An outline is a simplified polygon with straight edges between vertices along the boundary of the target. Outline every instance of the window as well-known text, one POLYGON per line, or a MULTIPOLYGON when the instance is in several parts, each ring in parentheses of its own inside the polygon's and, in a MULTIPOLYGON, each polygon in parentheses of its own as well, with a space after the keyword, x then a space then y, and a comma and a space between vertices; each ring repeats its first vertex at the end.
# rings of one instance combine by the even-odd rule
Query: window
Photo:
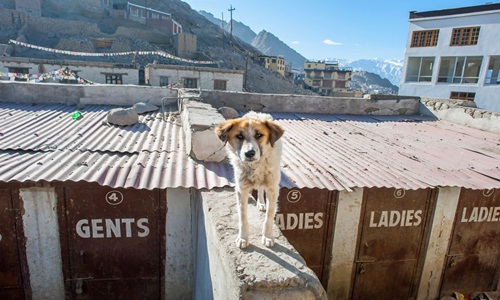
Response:
POLYGON ((434 63, 434 57, 409 57, 407 67, 406 82, 430 82, 432 79, 432 75, 434 63))
POLYGON ((121 84, 123 83, 122 76, 121 74, 105 74, 106 85, 107 84, 121 84))
POLYGON ((331 79, 332 77, 332 73, 330 72, 324 72, 324 78, 327 79, 331 79))
POLYGON ((321 80, 313 80, 313 84, 311 85, 316 86, 320 86, 321 80))
POLYGON ((455 83, 478 83, 479 74, 482 60, 482 57, 469 56, 471 57, 442 57, 439 72, 438 82, 455 83))
POLYGON ((426 30, 424 31, 414 31, 413 34, 410 47, 425 47, 436 46, 437 44, 439 34, 439 30, 426 30))
POLYGON ((474 101, 475 95, 475 93, 469 92, 451 92, 450 96, 450 100, 451 99, 465 100, 474 101))
POLYGON ((276 59, 272 59, 272 63, 276 63, 276 59))
POLYGON ((454 28, 453 31, 450 45, 453 46, 460 46, 477 45, 479 35, 480 27, 468 27, 466 28, 454 28))
POLYGON ((323 80, 322 85, 322 87, 329 88, 331 88, 333 85, 333 81, 331 80, 323 80))
POLYGON ((500 84, 500 56, 491 56, 490 59, 488 69, 486 75, 485 85, 486 84, 500 84))
POLYGON ((335 81, 335 88, 346 88, 347 82, 348 81, 335 81))
POLYGON ((130 15, 134 16, 138 16, 138 9, 135 7, 130 7, 130 15))
POLYGON ((169 82, 168 84, 168 77, 166 76, 160 76, 159 79, 159 85, 162 86, 168 86, 169 82))
POLYGON ((109 0, 102 0, 102 5, 107 6, 109 6, 109 0))
POLYGON ((184 88, 197 88, 197 79, 195 78, 184 78, 184 88))
POLYGON ((142 11, 141 9, 141 14, 142 18, 147 18, 147 14, 148 14, 147 10, 143 9, 142 11))
POLYGON ((214 80, 214 90, 226 90, 227 82, 226 80, 214 80))
POLYGON ((346 73, 337 73, 337 78, 340 79, 346 79, 346 73))
POLYGON ((154 19, 160 19, 160 17, 158 13, 152 12, 151 14, 151 18, 154 19))

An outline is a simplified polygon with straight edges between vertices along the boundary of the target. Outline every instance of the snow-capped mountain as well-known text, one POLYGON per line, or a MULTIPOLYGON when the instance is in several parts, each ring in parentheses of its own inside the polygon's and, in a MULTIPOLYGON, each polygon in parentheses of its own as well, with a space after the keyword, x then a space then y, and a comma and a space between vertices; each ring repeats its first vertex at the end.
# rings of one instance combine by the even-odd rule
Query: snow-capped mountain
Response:
POLYGON ((399 86, 400 81, 402 72, 403 64, 403 60, 375 59, 363 59, 351 61, 342 59, 338 59, 339 66, 344 67, 349 67, 353 68, 353 71, 364 71, 373 73, 377 74, 383 78, 387 78, 393 85, 399 86))

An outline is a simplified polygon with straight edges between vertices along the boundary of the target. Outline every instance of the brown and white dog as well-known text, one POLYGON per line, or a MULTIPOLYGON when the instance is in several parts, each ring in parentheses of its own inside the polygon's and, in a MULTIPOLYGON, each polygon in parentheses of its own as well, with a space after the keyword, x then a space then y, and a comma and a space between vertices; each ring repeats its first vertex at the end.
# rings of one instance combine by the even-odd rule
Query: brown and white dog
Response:
POLYGON ((258 208, 263 211, 266 207, 266 214, 263 226, 263 234, 262 241, 265 246, 270 247, 274 245, 274 240, 272 229, 277 208, 277 203, 279 191, 281 154, 282 150, 282 143, 280 139, 284 132, 283 128, 275 122, 269 114, 250 112, 240 118, 229 120, 215 127, 215 131, 219 138, 225 143, 230 162, 234 168, 239 220, 239 233, 235 243, 241 248, 247 247, 249 243, 249 229, 247 211, 249 193, 254 189, 258 190, 258 208), (264 190, 268 201, 264 205, 264 190))

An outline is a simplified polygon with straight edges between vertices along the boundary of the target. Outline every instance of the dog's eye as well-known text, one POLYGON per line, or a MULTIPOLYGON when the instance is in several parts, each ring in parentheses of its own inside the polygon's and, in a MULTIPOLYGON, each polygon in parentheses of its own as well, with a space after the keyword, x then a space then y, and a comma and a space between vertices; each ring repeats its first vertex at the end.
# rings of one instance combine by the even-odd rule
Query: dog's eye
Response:
POLYGON ((242 140, 244 139, 244 136, 242 134, 238 134, 236 137, 237 139, 242 140))
POLYGON ((263 137, 263 134, 258 133, 255 135, 256 139, 259 139, 263 137))

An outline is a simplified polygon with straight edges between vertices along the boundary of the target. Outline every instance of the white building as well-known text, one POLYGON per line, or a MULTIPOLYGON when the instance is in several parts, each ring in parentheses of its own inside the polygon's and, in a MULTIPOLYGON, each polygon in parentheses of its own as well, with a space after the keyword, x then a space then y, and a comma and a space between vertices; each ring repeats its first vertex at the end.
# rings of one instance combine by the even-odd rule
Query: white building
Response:
POLYGON ((401 80, 399 94, 403 95, 458 99, 475 101, 478 108, 500 112, 500 18, 500 3, 495 3, 476 6, 423 12, 410 12, 409 20, 410 24, 405 56, 404 69, 401 80))
POLYGON ((244 72, 240 70, 223 69, 204 67, 183 66, 175 65, 149 64, 145 67, 145 75, 146 83, 153 86, 171 86, 183 88, 199 88, 207 90, 243 91, 243 78, 244 72))

